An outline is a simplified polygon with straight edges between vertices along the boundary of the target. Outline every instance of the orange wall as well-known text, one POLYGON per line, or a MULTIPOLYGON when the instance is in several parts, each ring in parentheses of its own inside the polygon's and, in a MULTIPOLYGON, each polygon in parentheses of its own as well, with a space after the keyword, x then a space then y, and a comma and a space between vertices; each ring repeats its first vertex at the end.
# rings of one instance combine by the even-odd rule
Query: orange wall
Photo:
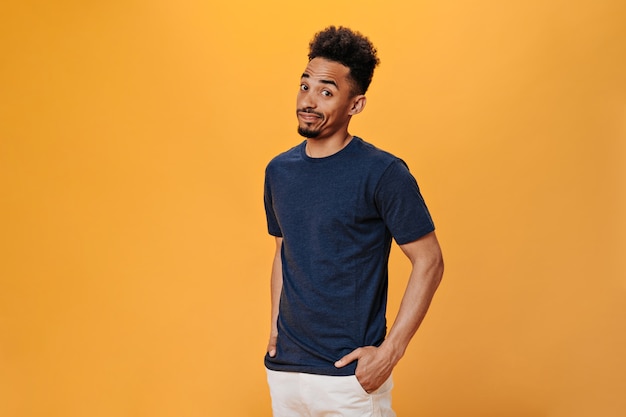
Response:
MULTIPOLYGON (((626 415, 626 227, 624 223, 626 178, 626 8, 624 1, 388 1, 248 2, 170 1, 45 2, 6 0, 0 7, 0 416, 121 417, 270 416, 262 362, 269 326, 269 272, 273 241, 266 234, 262 201, 263 167, 272 156, 302 140, 295 134, 295 94, 312 34, 329 24, 344 24, 366 33, 377 45, 382 61, 371 88, 367 110, 353 121, 352 132, 405 158, 418 178, 435 219, 447 262, 446 277, 424 324, 396 372, 395 404, 400 416, 464 417, 614 417, 626 415)), ((408 263, 394 250, 390 319, 398 304, 408 272, 408 263)))

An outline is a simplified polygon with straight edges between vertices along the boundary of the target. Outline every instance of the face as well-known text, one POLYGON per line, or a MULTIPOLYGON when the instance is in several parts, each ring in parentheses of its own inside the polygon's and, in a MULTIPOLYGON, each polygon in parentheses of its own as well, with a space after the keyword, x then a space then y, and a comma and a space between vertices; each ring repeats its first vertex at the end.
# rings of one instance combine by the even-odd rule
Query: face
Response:
POLYGON ((323 58, 314 58, 308 64, 300 80, 300 88, 297 98, 298 131, 303 137, 319 139, 329 138, 338 133, 347 132, 347 127, 352 115, 360 112, 365 103, 365 96, 353 94, 352 85, 349 75, 349 68, 337 62, 327 60, 323 58))

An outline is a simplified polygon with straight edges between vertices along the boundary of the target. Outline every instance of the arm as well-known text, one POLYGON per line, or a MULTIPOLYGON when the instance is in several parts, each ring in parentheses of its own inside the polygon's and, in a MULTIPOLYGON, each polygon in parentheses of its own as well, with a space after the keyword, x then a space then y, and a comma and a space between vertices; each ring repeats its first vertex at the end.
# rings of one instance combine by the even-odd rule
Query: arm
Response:
POLYGON ((415 241, 399 246, 412 263, 412 269, 407 287, 403 296, 397 317, 386 339, 379 348, 371 346, 358 348, 341 359, 336 364, 337 368, 344 366, 358 359, 356 375, 363 388, 368 392, 374 391, 387 380, 395 366, 403 356, 411 339, 419 327, 425 316, 435 292, 441 280, 443 273, 443 262, 440 247, 434 232, 415 241))
POLYGON ((272 358, 276 355, 276 343, 278 334, 277 321, 279 309, 279 303, 281 295, 283 278, 282 271, 281 250, 283 238, 276 237, 276 248, 272 266, 271 278, 271 282, 270 286, 271 290, 271 330, 267 351, 272 358))

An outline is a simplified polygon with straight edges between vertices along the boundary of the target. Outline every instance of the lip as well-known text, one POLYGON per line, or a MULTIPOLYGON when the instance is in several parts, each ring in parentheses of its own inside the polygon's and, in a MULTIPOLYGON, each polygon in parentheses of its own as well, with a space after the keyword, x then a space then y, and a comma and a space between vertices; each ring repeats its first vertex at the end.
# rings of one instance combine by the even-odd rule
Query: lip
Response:
POLYGON ((303 112, 298 112, 298 117, 304 121, 307 122, 313 122, 320 119, 321 117, 318 115, 313 113, 303 112))

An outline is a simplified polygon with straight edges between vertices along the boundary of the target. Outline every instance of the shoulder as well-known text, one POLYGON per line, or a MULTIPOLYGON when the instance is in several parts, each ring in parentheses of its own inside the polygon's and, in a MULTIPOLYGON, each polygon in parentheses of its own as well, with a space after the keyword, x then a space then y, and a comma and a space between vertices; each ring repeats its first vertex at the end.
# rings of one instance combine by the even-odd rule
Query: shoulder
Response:
POLYGON ((402 160, 393 154, 378 147, 371 143, 367 142, 360 138, 355 136, 353 140, 357 141, 356 145, 359 153, 359 157, 363 159, 363 162, 372 168, 376 167, 384 172, 389 167, 396 164, 406 165, 402 160))
POLYGON ((266 167, 266 172, 279 168, 283 165, 292 163, 302 159, 301 155, 303 146, 305 142, 301 142, 301 143, 293 147, 286 151, 279 154, 270 160, 266 167))
POLYGON ((397 156, 387 151, 381 149, 370 143, 366 142, 359 138, 362 157, 366 159, 361 161, 360 165, 367 166, 377 179, 377 190, 389 188, 398 188, 402 184, 411 188, 418 188, 416 180, 405 161, 397 156))

